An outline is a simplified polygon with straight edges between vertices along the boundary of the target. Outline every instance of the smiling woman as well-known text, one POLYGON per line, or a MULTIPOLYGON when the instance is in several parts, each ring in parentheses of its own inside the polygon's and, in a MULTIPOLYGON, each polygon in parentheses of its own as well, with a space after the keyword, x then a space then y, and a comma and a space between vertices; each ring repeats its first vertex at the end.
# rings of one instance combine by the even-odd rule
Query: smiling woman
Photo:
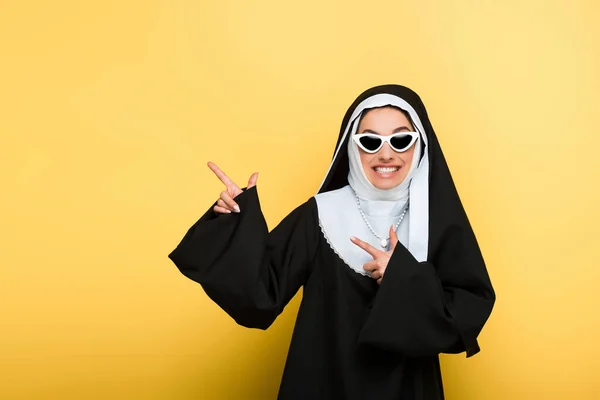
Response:
POLYGON ((256 172, 250 176, 247 189, 240 188, 214 163, 208 165, 226 187, 217 201, 188 231, 179 245, 169 256, 185 276, 201 284, 207 294, 242 326, 267 329, 301 287, 305 288, 279 392, 279 399, 444 399, 438 354, 466 352, 468 358, 479 351, 477 338, 492 310, 495 294, 476 240, 455 188, 432 127, 420 98, 410 89, 395 84, 371 88, 357 98, 344 117, 332 163, 317 194, 295 209, 270 233, 259 205, 256 172))
POLYGON ((358 132, 354 137, 357 144, 361 149, 360 156, 362 167, 373 186, 380 189, 389 189, 397 186, 404 181, 412 164, 416 141, 418 137, 406 113, 395 107, 387 106, 368 110, 360 120, 358 132), (401 136, 396 136, 387 143, 377 137, 367 136, 361 138, 382 143, 372 150, 378 151, 373 151, 360 141, 362 134, 380 135, 385 138, 395 134, 401 136), (399 143, 396 146, 394 140, 399 143))

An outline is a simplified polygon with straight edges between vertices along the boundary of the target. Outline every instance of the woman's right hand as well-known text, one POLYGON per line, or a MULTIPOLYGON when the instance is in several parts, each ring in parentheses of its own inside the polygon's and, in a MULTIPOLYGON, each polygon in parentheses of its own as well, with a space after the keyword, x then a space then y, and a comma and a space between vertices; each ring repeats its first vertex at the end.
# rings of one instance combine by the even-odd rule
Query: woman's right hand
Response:
MULTIPOLYGON (((229 213, 234 212, 239 213, 240 209, 238 204, 233 200, 236 196, 243 192, 240 187, 230 180, 224 172, 215 164, 211 162, 208 162, 208 166, 223 183, 227 187, 221 194, 219 199, 213 209, 217 213, 229 213)), ((257 181, 258 173, 253 173, 249 179, 247 187, 248 189, 255 186, 257 181)))

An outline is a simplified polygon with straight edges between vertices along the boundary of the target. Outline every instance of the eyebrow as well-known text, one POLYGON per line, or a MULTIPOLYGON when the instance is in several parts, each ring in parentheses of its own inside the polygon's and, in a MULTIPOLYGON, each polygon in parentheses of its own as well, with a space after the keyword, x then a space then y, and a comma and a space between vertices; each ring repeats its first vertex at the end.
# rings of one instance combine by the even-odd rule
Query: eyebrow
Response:
MULTIPOLYGON (((397 128, 391 133, 396 133, 404 131, 410 131, 410 128, 406 126, 402 126, 397 128)), ((370 133, 380 135, 380 133, 370 129, 366 129, 361 132, 363 133, 370 133)))

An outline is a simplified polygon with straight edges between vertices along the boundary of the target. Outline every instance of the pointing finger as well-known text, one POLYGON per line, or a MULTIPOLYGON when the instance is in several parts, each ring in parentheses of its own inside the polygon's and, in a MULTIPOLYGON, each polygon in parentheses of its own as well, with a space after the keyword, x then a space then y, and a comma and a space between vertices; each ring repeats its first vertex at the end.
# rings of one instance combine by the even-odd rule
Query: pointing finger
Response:
POLYGON ((378 257, 382 252, 374 247, 368 243, 361 240, 353 236, 349 238, 352 242, 364 250, 371 255, 374 259, 378 257))
POLYGON ((215 164, 211 162, 208 162, 208 166, 223 183, 224 184, 228 187, 233 186, 237 187, 237 186, 220 168, 215 164))

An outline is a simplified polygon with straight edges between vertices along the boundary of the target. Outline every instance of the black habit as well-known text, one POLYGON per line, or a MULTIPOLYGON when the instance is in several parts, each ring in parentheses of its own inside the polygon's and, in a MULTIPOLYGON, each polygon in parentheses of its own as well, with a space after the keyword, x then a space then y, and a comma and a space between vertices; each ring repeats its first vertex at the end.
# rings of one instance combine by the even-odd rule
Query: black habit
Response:
MULTIPOLYGON (((340 146, 344 130, 355 107, 366 98, 379 93, 389 93, 402 98, 414 108, 422 122, 428 139, 429 171, 429 242, 427 262, 418 262, 401 243, 397 244, 380 285, 372 278, 358 274, 347 266, 326 241, 320 228, 316 201, 313 196, 289 214, 270 233, 261 210, 256 187, 245 190, 234 199, 240 205, 241 213, 217 214, 210 208, 191 228, 169 256, 183 275, 201 284, 206 293, 241 326, 267 329, 302 285, 303 295, 294 330, 278 397, 282 400, 355 399, 393 400, 444 399, 438 354, 466 352, 467 358, 479 352, 477 337, 491 313, 495 296, 477 241, 462 205, 423 103, 417 94, 404 86, 386 85, 369 89, 358 97, 345 115, 336 147, 340 146)), ((320 190, 324 192, 347 186, 348 164, 346 137, 320 190)))

